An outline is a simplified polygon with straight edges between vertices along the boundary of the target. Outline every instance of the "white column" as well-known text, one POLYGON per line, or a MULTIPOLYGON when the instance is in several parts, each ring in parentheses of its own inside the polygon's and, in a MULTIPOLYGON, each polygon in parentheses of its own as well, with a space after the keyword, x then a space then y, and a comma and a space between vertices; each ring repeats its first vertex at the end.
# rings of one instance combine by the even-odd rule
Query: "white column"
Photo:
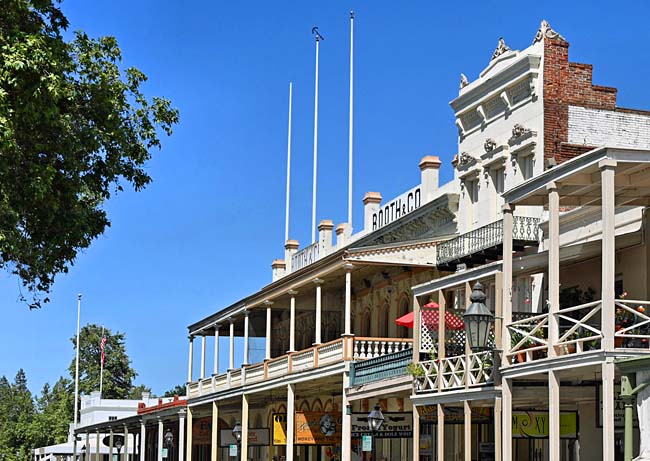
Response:
POLYGON ((235 319, 231 318, 229 320, 230 324, 230 328, 229 357, 229 370, 234 370, 234 320, 235 319))
POLYGON ((290 325, 289 348, 288 353, 295 352, 295 298, 298 292, 295 290, 289 290, 288 293, 290 296, 290 325))
POLYGON ((192 433, 193 425, 193 412, 192 408, 188 406, 187 409, 186 432, 186 461, 192 461, 192 451, 193 443, 192 439, 193 431, 192 433))
POLYGON ((218 461, 218 452, 219 454, 218 439, 219 428, 218 425, 218 406, 216 401, 212 401, 212 418, 211 441, 211 461, 218 461))
POLYGON ((294 450, 295 406, 295 384, 287 384, 287 416, 286 433, 287 437, 286 446, 286 461, 294 461, 294 450))
POLYGON ((549 239, 548 262, 548 273, 549 277, 548 284, 549 306, 549 312, 548 357, 555 357, 557 354, 556 346, 559 336, 559 326, 557 314, 559 310, 559 290, 560 286, 559 275, 560 267, 559 252, 560 248, 559 237, 559 193, 555 182, 547 186, 549 210, 549 239))
POLYGON ((139 461, 145 461, 146 459, 146 426, 144 420, 141 421, 140 440, 140 454, 139 461))
POLYGON ((420 417, 415 404, 412 407, 413 420, 412 437, 412 447, 413 461, 420 461, 420 417))
POLYGON ((351 264, 347 264, 344 266, 345 272, 345 304, 344 335, 348 336, 352 335, 351 328, 351 272, 354 266, 351 264))
MULTIPOLYGON (((512 276, 513 224, 513 212, 514 208, 508 204, 503 205, 503 252, 502 267, 502 314, 503 318, 502 327, 502 338, 503 354, 501 362, 501 366, 509 366, 508 360, 504 356, 509 352, 511 345, 509 331, 507 327, 512 321, 512 276)), ((505 454, 511 454, 511 449, 507 449, 504 445, 504 459, 512 459, 505 454)), ((506 404, 505 397, 503 402, 504 408, 504 421, 510 421, 506 417, 505 410, 506 404)))
POLYGON ((512 395, 511 380, 503 378, 502 381, 502 438, 503 440, 501 450, 502 448, 502 460, 512 460, 512 454, 512 395))
POLYGON ((178 461, 184 461, 185 429, 185 415, 184 411, 179 413, 178 436, 178 461))
POLYGON ((352 450, 351 445, 351 416, 347 410, 350 405, 347 395, 347 391, 350 384, 349 375, 349 371, 343 371, 342 408, 341 407, 342 416, 342 440, 341 444, 342 450, 342 459, 347 460, 351 459, 352 450))
POLYGON ((472 461, 472 436, 472 417, 470 403, 467 399, 463 401, 464 413, 464 461, 472 461))
POLYGON ((205 377, 206 351, 206 338, 205 334, 201 336, 201 359, 200 374, 200 378, 202 381, 205 377))
POLYGON ((189 342, 189 350, 188 371, 188 383, 192 382, 193 362, 193 341, 194 337, 192 336, 188 336, 189 342))
POLYGON ((441 404, 437 404, 437 461, 446 461, 444 455, 444 435, 445 431, 444 416, 444 406, 441 404))
POLYGON ((129 450, 128 435, 128 430, 126 426, 124 428, 124 440, 123 447, 124 453, 123 458, 125 461, 129 461, 128 450, 129 450))
POLYGON ((615 426, 614 425, 614 385, 615 365, 611 362, 602 363, 602 390, 603 408, 602 412, 603 420, 603 454, 602 461, 614 461, 615 426))
MULTIPOLYGON (((95 452, 96 456, 95 461, 100 461, 100 450, 101 444, 100 433, 98 429, 96 432, 96 443, 95 452)), ((142 457, 140 461, 144 461, 144 457, 143 459, 142 457)))
POLYGON ((322 337, 321 339, 322 329, 322 318, 321 295, 321 290, 324 280, 317 278, 313 281, 316 286, 316 297, 315 304, 316 302, 315 316, 315 341, 314 345, 318 345, 322 343, 322 337))
POLYGON ((615 270, 615 172, 616 162, 612 160, 602 160, 599 165, 601 170, 602 194, 602 288, 601 292, 602 306, 601 310, 602 326, 602 348, 606 351, 614 350, 615 312, 614 298, 615 270))
POLYGON ((214 329, 214 365, 213 374, 217 375, 219 372, 219 329, 220 325, 219 324, 215 324, 214 329))
POLYGON ((503 460, 502 451, 502 401, 500 397, 496 397, 494 404, 494 424, 495 456, 495 460, 503 460))
POLYGON ((273 301, 267 301, 264 303, 266 306, 266 343, 265 359, 270 361, 271 357, 272 332, 272 309, 273 301))
POLYGON ((549 411, 549 461, 561 461, 560 430, 560 394, 559 396, 560 381, 558 373, 552 370, 548 372, 549 411))
POLYGON ((247 309, 244 313, 244 354, 243 365, 249 365, 249 312, 247 309))
POLYGON ((157 448, 157 460, 159 461, 163 461, 162 451, 163 447, 163 446, 164 425, 162 419, 158 418, 158 432, 157 437, 158 441, 157 448))
POLYGON ((249 413, 249 399, 248 395, 244 394, 242 396, 242 419, 241 423, 242 427, 241 439, 240 443, 241 451, 240 460, 248 460, 248 449, 249 413))

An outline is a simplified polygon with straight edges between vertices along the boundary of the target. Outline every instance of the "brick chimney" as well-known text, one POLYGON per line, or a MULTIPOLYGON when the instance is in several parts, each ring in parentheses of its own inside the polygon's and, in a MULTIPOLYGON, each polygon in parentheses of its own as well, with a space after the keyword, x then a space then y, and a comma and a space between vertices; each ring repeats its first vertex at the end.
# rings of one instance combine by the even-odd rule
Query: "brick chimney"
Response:
POLYGON ((284 259, 286 267, 285 268, 285 273, 290 273, 292 270, 291 264, 292 260, 292 256, 295 255, 299 248, 299 242, 296 240, 287 240, 285 244, 285 257, 284 259))
POLYGON ((320 257, 324 256, 331 252, 332 246, 334 225, 332 220, 323 220, 318 224, 319 238, 319 251, 320 257))
POLYGON ((364 232, 368 233, 371 232, 378 227, 378 223, 376 221, 382 198, 381 194, 378 192, 367 192, 363 198, 364 210, 364 232))
POLYGON ((272 280, 275 281, 279 279, 285 275, 286 271, 286 264, 284 260, 280 259, 275 259, 272 263, 272 280))
POLYGON ((439 157, 430 155, 423 157, 419 164, 419 167, 421 171, 421 182, 423 201, 425 203, 432 200, 439 186, 439 172, 441 164, 439 157))

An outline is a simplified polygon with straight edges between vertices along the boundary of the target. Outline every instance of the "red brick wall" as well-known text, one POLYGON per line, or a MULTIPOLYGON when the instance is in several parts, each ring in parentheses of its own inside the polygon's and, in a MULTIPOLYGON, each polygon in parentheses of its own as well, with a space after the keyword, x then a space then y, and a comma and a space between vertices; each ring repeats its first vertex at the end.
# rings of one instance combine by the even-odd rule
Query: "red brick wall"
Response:
POLYGON ((569 105, 612 110, 616 109, 616 100, 617 88, 592 85, 592 64, 570 63, 568 57, 569 42, 558 38, 554 39, 544 38, 544 47, 543 81, 544 89, 544 160, 554 157, 558 164, 589 150, 592 146, 576 146, 568 143, 568 109, 569 105))

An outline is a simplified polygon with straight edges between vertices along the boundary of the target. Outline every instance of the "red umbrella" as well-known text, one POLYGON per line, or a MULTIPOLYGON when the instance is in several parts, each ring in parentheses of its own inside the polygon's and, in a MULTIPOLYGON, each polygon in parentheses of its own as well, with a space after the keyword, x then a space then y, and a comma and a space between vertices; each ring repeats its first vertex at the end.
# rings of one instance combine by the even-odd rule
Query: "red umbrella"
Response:
MULTIPOLYGON (((429 329, 436 329, 439 323, 439 316, 438 311, 433 310, 439 308, 438 304, 434 302, 431 302, 423 306, 422 317, 425 324, 429 329)), ((461 330, 465 328, 463 320, 458 316, 448 311, 445 311, 445 325, 448 330, 461 330)), ((414 312, 410 312, 394 321, 399 325, 410 328, 414 327, 414 312)))

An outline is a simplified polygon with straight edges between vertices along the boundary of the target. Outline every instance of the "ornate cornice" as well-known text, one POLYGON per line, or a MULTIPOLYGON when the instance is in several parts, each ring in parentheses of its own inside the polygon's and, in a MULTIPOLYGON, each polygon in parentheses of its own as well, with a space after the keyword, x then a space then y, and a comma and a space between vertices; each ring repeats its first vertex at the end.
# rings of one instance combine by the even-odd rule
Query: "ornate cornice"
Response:
POLYGON ((565 40, 565 38, 559 34, 559 33, 552 29, 550 25, 546 20, 542 20, 540 27, 537 32, 532 43, 534 44, 538 42, 543 40, 544 38, 565 40))

